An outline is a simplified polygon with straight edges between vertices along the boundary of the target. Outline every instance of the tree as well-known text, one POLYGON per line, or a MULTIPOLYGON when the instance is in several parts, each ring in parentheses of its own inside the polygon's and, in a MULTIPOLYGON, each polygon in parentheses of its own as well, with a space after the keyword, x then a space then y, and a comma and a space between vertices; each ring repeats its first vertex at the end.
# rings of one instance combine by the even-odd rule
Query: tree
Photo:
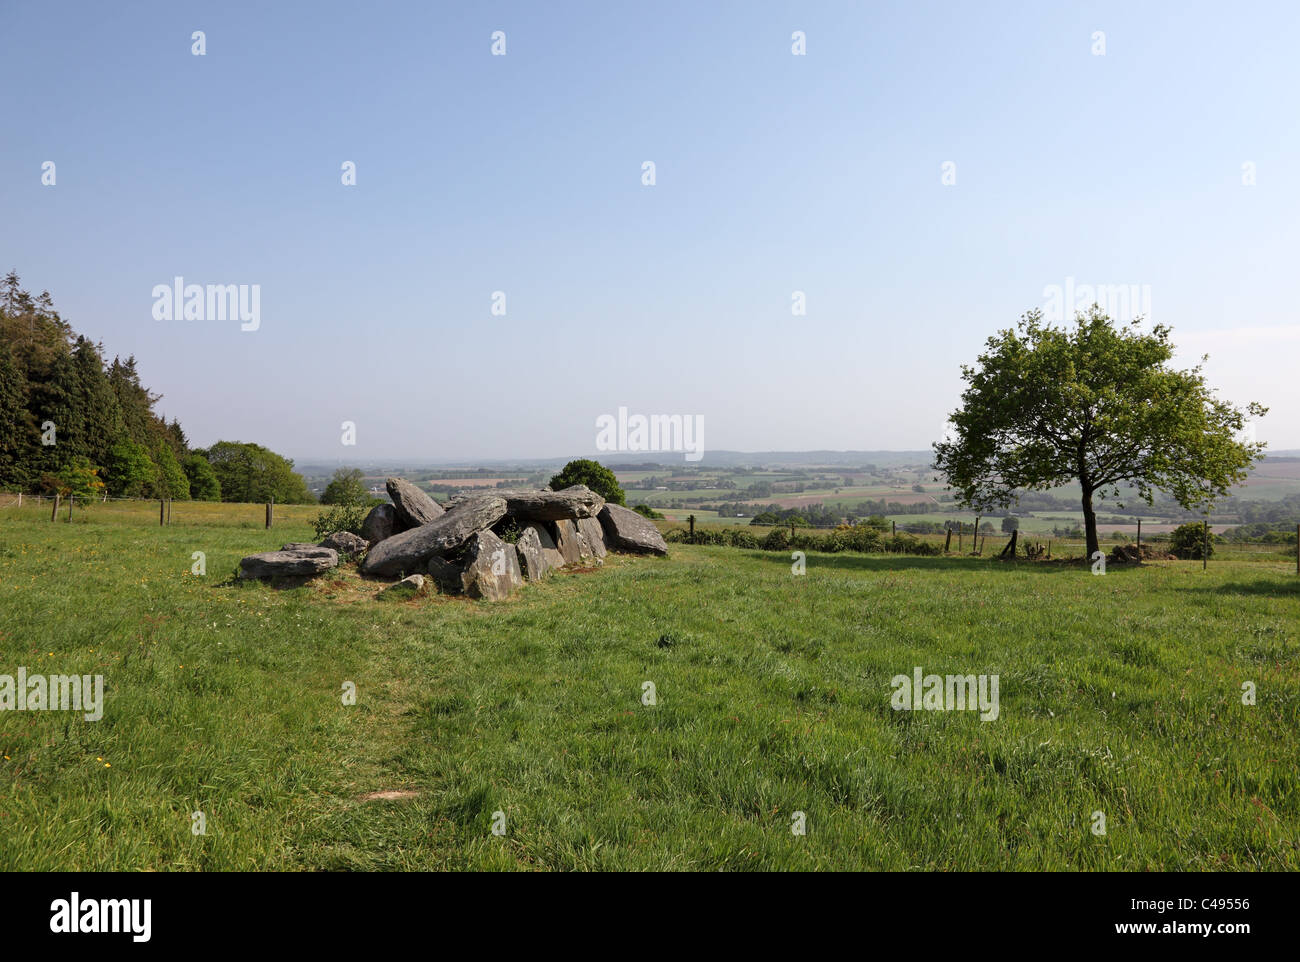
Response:
POLYGON ((110 450, 106 475, 110 494, 115 497, 141 497, 156 481, 157 469, 144 446, 128 437, 121 437, 110 450))
POLYGON ((163 439, 159 439, 156 443, 154 451, 154 460, 157 470, 152 492, 157 497, 187 500, 191 497, 188 478, 174 454, 171 446, 163 439))
POLYGON ((1144 334, 1136 321, 1121 329, 1095 305, 1088 313, 1079 315, 1073 330, 1044 325, 1039 310, 1024 315, 1015 329, 1004 330, 989 338, 975 368, 963 366, 964 389, 961 408, 950 416, 952 438, 935 444, 935 467, 958 494, 961 505, 983 508, 1006 507, 1015 503, 1018 489, 1043 490, 1074 481, 1080 485, 1088 556, 1099 549, 1093 497, 1119 497, 1119 484, 1129 484, 1150 505, 1157 490, 1167 492, 1186 510, 1205 510, 1245 476, 1265 445, 1236 440, 1248 417, 1261 417, 1267 410, 1252 401, 1244 411, 1218 398, 1206 385, 1200 365, 1182 372, 1168 366, 1173 353, 1169 327, 1157 324, 1144 334))
POLYGON ((191 453, 180 463, 189 482, 191 499, 207 501, 221 501, 221 486, 216 474, 208 460, 199 453, 191 453))
MULTIPOLYGON (((64 498, 81 498, 84 502, 94 498, 106 487, 98 476, 99 469, 83 456, 74 456, 57 473, 45 476, 44 483, 46 488, 64 498)), ((70 499, 69 504, 69 520, 71 519, 72 503, 70 499)))
POLYGON ((316 503, 302 476, 293 471, 293 462, 260 445, 250 443, 219 441, 207 450, 198 452, 210 462, 219 482, 223 502, 265 503, 273 497, 277 503, 316 503))
POLYGON ((598 462, 587 459, 578 459, 569 462, 560 473, 552 477, 549 483, 550 488, 557 491, 576 484, 583 484, 601 496, 609 503, 626 506, 625 494, 613 472, 598 462))
POLYGON ((1008 534, 1014 531, 1018 530, 1019 522, 1019 518, 1012 516, 1007 516, 1002 519, 1001 524, 1001 531, 1008 534))
POLYGON ((321 504, 336 505, 365 503, 369 497, 369 492, 363 480, 363 473, 357 468, 341 468, 335 471, 333 476, 320 498, 321 504))

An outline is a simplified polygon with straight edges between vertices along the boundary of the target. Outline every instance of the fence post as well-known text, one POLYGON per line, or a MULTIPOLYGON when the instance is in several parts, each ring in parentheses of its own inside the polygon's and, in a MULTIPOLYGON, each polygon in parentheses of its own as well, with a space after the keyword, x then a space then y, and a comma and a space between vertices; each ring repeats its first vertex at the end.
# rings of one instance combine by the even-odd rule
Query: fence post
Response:
POLYGON ((945 554, 949 553, 952 532, 952 528, 948 527, 946 534, 944 549, 945 554))
POLYGON ((1141 521, 1140 517, 1137 521, 1137 547, 1139 562, 1141 559, 1141 521))
POLYGON ((959 554, 963 552, 963 530, 964 526, 963 522, 958 521, 957 524, 959 547, 958 546, 959 554))
POLYGON ((690 543, 695 544, 695 517, 693 514, 688 517, 690 543))
POLYGON ((791 520, 790 527, 791 539, 795 538, 795 523, 791 520))
POLYGON ((59 504, 59 496, 56 492, 53 502, 51 517, 51 522, 55 522, 59 504))
POLYGON ((271 498, 266 505, 266 513, 265 526, 267 530, 271 529, 273 521, 273 514, 274 498, 272 495, 271 498))
POLYGON ((896 521, 891 522, 892 529, 891 534, 892 532, 892 537, 897 538, 897 530, 896 521))
POLYGON ((977 554, 979 547, 979 524, 982 516, 977 515, 975 521, 973 532, 972 554, 977 554))
POLYGON ((1206 570, 1208 566, 1208 554, 1209 548, 1208 535, 1208 518, 1203 520, 1203 570, 1206 570))
POLYGON ((75 495, 70 494, 68 505, 68 521, 71 522, 73 514, 73 508, 75 500, 75 495))
POLYGON ((20 489, 18 493, 18 507, 21 508, 22 504, 22 500, 23 494, 20 489))
POLYGON ((166 515, 167 525, 170 526, 170 518, 172 501, 173 499, 169 497, 167 500, 167 510, 166 515))
POLYGON ((165 500, 160 498, 160 512, 159 519, 160 527, 164 525, 165 500))

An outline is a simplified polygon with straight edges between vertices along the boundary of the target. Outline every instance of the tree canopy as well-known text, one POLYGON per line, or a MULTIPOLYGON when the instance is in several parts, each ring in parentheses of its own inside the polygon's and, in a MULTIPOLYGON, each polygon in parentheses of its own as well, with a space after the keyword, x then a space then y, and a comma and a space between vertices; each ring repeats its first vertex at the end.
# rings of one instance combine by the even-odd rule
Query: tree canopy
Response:
POLYGON ((1078 317, 1072 329, 1045 325, 1038 310, 1024 315, 1018 325, 989 338, 975 367, 962 366, 965 388, 961 408, 950 416, 951 437, 934 445, 935 466, 967 507, 990 508, 1014 504, 1018 490, 1050 489, 1073 481, 1080 485, 1088 555, 1099 549, 1093 498, 1118 497, 1120 483, 1131 485, 1149 505, 1157 490, 1166 492, 1187 510, 1206 510, 1244 478, 1265 445, 1238 439, 1248 418, 1262 417, 1267 409, 1251 401, 1244 410, 1218 398, 1205 382, 1201 366, 1176 371, 1169 364, 1174 350, 1168 326, 1154 325, 1144 333, 1139 320, 1121 328, 1096 306, 1078 317))
POLYGON ((599 494, 608 502, 624 506, 626 502, 625 494, 612 471, 598 462, 590 459, 575 459, 565 465, 561 472, 551 478, 549 485, 552 490, 559 490, 577 484, 582 484, 599 494))

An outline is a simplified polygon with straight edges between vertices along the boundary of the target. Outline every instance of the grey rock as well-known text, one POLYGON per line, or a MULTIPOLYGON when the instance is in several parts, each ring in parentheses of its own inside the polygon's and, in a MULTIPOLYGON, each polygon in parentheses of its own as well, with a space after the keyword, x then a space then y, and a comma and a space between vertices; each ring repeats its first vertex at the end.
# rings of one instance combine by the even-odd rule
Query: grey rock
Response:
POLYGON ((542 558, 549 568, 553 570, 563 567, 565 563, 564 559, 556 544, 551 525, 539 522, 533 522, 525 525, 525 531, 530 530, 534 531, 541 546, 542 558))
MULTIPOLYGON (((518 539, 515 546, 522 571, 530 582, 541 581, 548 575, 552 567, 543 546, 538 526, 530 525, 523 530, 518 539)), ((547 534, 546 539, 552 546, 551 551, 558 555, 553 546, 553 542, 547 534)))
POLYGON ((320 547, 329 548, 336 551, 340 555, 360 556, 369 548, 367 540, 346 530, 329 533, 321 543, 320 547))
POLYGON ((432 522, 397 534, 372 546, 360 569, 365 575, 393 576, 426 568, 432 556, 447 556, 457 551, 474 534, 489 528, 505 515, 506 503, 501 497, 485 496, 464 501, 432 522))
POLYGON ((415 597, 424 593, 425 577, 420 574, 411 574, 400 581, 381 590, 377 596, 379 600, 389 601, 394 600, 405 600, 415 597))
POLYGON ((493 493, 507 500, 507 515, 521 521, 554 521, 564 519, 575 520, 583 518, 595 518, 605 501, 600 495, 583 485, 575 485, 560 491, 500 489, 493 493))
POLYGON ((444 514, 444 509, 434 500, 413 484, 402 479, 391 477, 386 479, 386 488, 398 516, 407 528, 419 527, 432 522, 444 514))
POLYGON ((610 550, 667 555, 668 549, 662 535, 652 522, 634 511, 617 505, 606 504, 598 516, 605 533, 607 546, 610 550))
POLYGON ((576 522, 579 533, 590 550, 590 554, 597 559, 603 559, 607 553, 607 549, 604 531, 602 526, 598 519, 593 517, 580 519, 576 522))
POLYGON ((400 532, 403 528, 394 506, 390 504, 382 504, 374 507, 369 513, 363 523, 361 535, 371 546, 388 538, 400 532))
POLYGON ((451 594, 464 594, 470 597, 493 601, 507 597, 523 583, 515 546, 502 540, 490 531, 474 532, 467 542, 463 551, 454 557, 434 556, 429 561, 429 573, 441 591, 451 594))
POLYGON ((333 550, 312 545, 286 550, 275 551, 244 557, 240 563, 240 577, 247 579, 273 577, 312 577, 337 566, 339 556, 333 550))
POLYGON ((565 565, 579 564, 584 556, 590 556, 591 552, 581 535, 574 520, 561 519, 553 522, 555 534, 555 543, 565 565))

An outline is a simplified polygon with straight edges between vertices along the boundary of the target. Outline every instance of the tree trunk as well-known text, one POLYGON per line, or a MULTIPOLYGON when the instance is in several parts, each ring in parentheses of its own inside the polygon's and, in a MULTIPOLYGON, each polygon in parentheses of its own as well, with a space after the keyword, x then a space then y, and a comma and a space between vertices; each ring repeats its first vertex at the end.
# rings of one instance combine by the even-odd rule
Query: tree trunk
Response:
POLYGON ((1096 515, 1092 503, 1092 491, 1084 487, 1082 498, 1082 509, 1084 517, 1086 542, 1086 555, 1088 559, 1092 558, 1093 554, 1099 550, 1096 515))

